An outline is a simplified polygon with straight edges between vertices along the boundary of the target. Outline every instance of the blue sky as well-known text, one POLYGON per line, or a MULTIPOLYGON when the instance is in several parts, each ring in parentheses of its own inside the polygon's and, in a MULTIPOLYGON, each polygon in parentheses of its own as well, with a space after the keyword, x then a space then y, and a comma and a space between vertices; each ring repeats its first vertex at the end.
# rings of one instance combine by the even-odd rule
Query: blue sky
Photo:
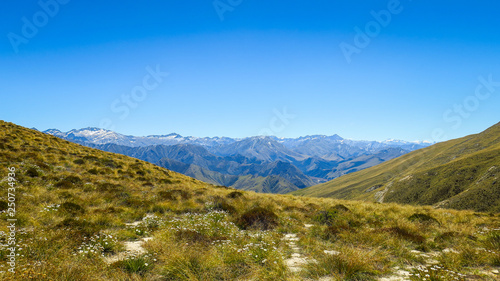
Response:
POLYGON ((60 0, 23 1, 7 0, 0 3, 0 119, 39 129, 57 128, 64 131, 85 127, 105 127, 124 134, 139 135, 178 133, 182 135, 243 137, 264 134, 291 137, 316 134, 337 135, 354 139, 382 140, 391 138, 407 140, 445 140, 479 132, 500 121, 500 36, 498 32, 500 3, 496 1, 371 1, 250 1, 246 0, 98 1, 60 0))

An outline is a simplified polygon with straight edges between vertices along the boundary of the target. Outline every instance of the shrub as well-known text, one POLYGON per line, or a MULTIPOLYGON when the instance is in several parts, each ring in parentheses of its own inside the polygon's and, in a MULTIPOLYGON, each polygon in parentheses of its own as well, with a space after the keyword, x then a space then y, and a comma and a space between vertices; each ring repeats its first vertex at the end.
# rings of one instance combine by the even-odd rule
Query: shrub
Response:
POLYGON ((98 157, 90 155, 87 155, 83 157, 83 159, 91 161, 98 161, 99 159, 98 157))
POLYGON ((346 223, 340 222, 341 223, 336 223, 333 225, 327 226, 327 227, 323 232, 322 238, 326 240, 329 240, 336 239, 338 234, 343 231, 350 230, 351 230, 350 226, 346 223))
POLYGON ((228 203, 222 198, 220 197, 216 197, 214 200, 213 204, 210 207, 210 209, 215 210, 224 211, 232 214, 235 213, 236 213, 236 208, 228 203))
POLYGON ((97 191, 104 192, 116 191, 120 191, 125 190, 123 189, 125 188, 118 184, 115 184, 107 182, 101 182, 97 184, 97 191))
POLYGON ((416 213, 412 215, 407 219, 413 222, 417 221, 422 222, 428 223, 432 223, 434 222, 439 224, 439 222, 433 217, 429 215, 421 213, 416 213))
POLYGON ((345 206, 341 204, 338 204, 334 206, 333 209, 338 211, 341 212, 350 212, 350 209, 345 206))
POLYGON ((228 196, 225 197, 233 199, 239 198, 243 196, 243 193, 238 191, 234 191, 232 192, 226 195, 228 196))
POLYGON ((158 181, 162 184, 172 184, 173 182, 172 180, 164 178, 163 178, 158 181))
POLYGON ((0 211, 3 211, 8 209, 8 202, 4 201, 0 201, 0 211))
POLYGON ((452 239, 460 236, 461 235, 457 232, 453 231, 449 231, 442 233, 435 237, 434 241, 439 242, 443 242, 452 240, 452 239))
POLYGON ((337 220, 340 218, 342 213, 350 212, 350 210, 346 207, 344 205, 338 204, 328 210, 324 211, 321 211, 316 214, 313 219, 318 222, 325 225, 332 226, 335 222, 337 220))
POLYGON ((161 199, 168 200, 172 200, 170 201, 181 199, 186 200, 191 198, 191 194, 188 192, 184 190, 178 189, 173 189, 175 190, 160 191, 158 194, 158 195, 161 199))
POLYGON ((75 232, 75 238, 79 237, 83 237, 87 236, 88 237, 98 233, 100 230, 100 228, 94 224, 90 222, 73 218, 67 218, 55 226, 58 228, 68 228, 75 232))
POLYGON ((93 211, 94 213, 111 214, 120 213, 124 211, 122 208, 119 208, 111 206, 103 209, 96 209, 93 211))
POLYGON ((242 229, 252 229, 267 230, 275 228, 278 224, 278 216, 272 211, 265 208, 259 207, 254 207, 243 214, 235 221, 236 225, 242 229))
POLYGON ((125 199, 124 199, 121 204, 124 206, 134 208, 141 208, 148 207, 152 204, 151 203, 150 201, 132 197, 130 197, 125 199))
POLYGON ((402 239, 419 244, 425 242, 425 238, 423 236, 413 233, 412 233, 406 229, 399 227, 392 227, 388 228, 384 228, 380 230, 394 235, 402 239))
POLYGON ((57 183, 55 185, 56 187, 63 188, 71 188, 82 183, 82 179, 77 176, 67 176, 57 183))
POLYGON ((96 175, 98 174, 98 170, 94 168, 91 169, 87 171, 87 172, 91 174, 96 175))
POLYGON ((175 235, 177 240, 192 243, 196 243, 207 244, 211 242, 211 241, 210 237, 209 237, 203 233, 197 232, 199 231, 192 230, 186 229, 188 230, 181 230, 177 231, 175 235))
POLYGON ((110 159, 100 159, 100 163, 106 167, 112 168, 113 169, 117 168, 121 168, 121 165, 117 164, 114 160, 110 159))
POLYGON ((75 203, 70 202, 66 202, 62 204, 61 205, 59 209, 60 211, 73 215, 80 215, 84 213, 84 208, 79 205, 75 203))
POLYGON ((27 169, 26 174, 28 176, 33 178, 36 177, 40 176, 40 172, 35 168, 33 167, 31 167, 27 169))

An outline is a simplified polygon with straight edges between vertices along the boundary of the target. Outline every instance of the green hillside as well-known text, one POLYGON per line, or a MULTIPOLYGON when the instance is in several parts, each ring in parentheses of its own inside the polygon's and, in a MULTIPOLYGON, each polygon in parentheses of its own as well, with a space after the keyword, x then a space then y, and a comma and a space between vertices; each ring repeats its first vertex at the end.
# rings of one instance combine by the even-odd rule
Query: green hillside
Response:
POLYGON ((500 212, 500 182, 498 178, 500 174, 500 122, 481 133, 440 143, 405 155, 362 171, 346 175, 328 182, 291 193, 297 195, 337 198, 424 205, 434 205, 447 208, 500 212))
POLYGON ((500 216, 469 211, 437 210, 427 206, 409 206, 284 195, 261 194, 210 185, 137 159, 85 147, 23 127, 0 121, 0 280, 132 281, 197 280, 380 280, 396 280, 403 275, 412 274, 411 281, 424 280, 420 277, 431 273, 434 280, 497 280, 500 267, 500 216))

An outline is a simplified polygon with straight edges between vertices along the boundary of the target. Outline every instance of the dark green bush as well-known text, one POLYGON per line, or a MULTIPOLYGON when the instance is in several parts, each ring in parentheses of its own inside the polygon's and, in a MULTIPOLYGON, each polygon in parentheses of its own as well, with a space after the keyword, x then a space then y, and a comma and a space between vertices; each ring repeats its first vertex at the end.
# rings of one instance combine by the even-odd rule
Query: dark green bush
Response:
POLYGON ((172 184, 173 182, 172 180, 164 178, 163 178, 158 181, 162 184, 172 184))
POLYGON ((333 240, 337 239, 337 235, 341 233, 343 231, 350 231, 353 229, 347 223, 343 222, 338 222, 340 223, 336 223, 333 225, 327 226, 327 227, 323 232, 322 238, 326 240, 333 240))
POLYGON ((437 242, 443 242, 452 240, 452 239, 460 236, 461 235, 457 232, 453 231, 450 231, 439 234, 434 240, 437 242))
POLYGON ((430 223, 434 223, 434 222, 439 224, 439 222, 433 217, 429 215, 421 213, 416 213, 412 215, 407 219, 413 222, 417 221, 419 222, 430 223))
POLYGON ((151 204, 151 202, 147 200, 142 199, 133 197, 128 197, 121 202, 121 205, 128 207, 135 208, 148 208, 151 204))
POLYGON ((96 184, 97 188, 97 191, 104 192, 108 192, 121 191, 125 189, 124 187, 118 184, 115 184, 107 182, 100 182, 96 184))
POLYGON ((98 170, 94 168, 87 171, 87 172, 91 174, 96 175, 98 174, 98 170))
POLYGON ((234 191, 230 193, 225 197, 233 199, 239 198, 243 196, 243 193, 239 191, 234 191))
POLYGON ((83 159, 91 161, 98 161, 99 159, 98 157, 90 155, 86 155, 88 156, 84 156, 83 159))
POLYGON ((86 162, 82 159, 77 159, 73 161, 74 164, 81 165, 85 163, 86 162))
POLYGON ((114 161, 115 160, 109 159, 102 159, 101 162, 104 166, 114 169, 117 168, 121 168, 122 166, 114 161))
POLYGON ((100 227, 92 223, 85 220, 72 218, 67 218, 55 226, 58 228, 64 228, 69 229, 74 232, 73 236, 76 238, 90 237, 99 232, 101 229, 100 227))
POLYGON ((64 188, 72 188, 77 185, 79 185, 83 182, 82 181, 80 177, 71 175, 64 178, 55 184, 55 187, 64 188))
POLYGON ((33 167, 31 167, 27 169, 26 174, 28 176, 34 178, 34 177, 38 177, 40 176, 40 172, 35 168, 33 167))
POLYGON ((228 213, 233 214, 237 212, 236 208, 228 203, 222 198, 221 197, 217 197, 214 199, 214 203, 212 207, 213 210, 224 211, 228 213))
POLYGON ((322 224, 329 225, 327 226, 332 226, 335 222, 337 219, 341 218, 341 214, 346 213, 351 211, 346 207, 343 205, 339 204, 325 211, 320 211, 312 218, 316 221, 322 224))
POLYGON ((176 232, 175 236, 177 240, 192 243, 196 243, 207 244, 211 242, 211 238, 206 235, 202 233, 192 230, 180 230, 176 232))
POLYGON ((8 202, 4 201, 0 201, 0 211, 3 211, 8 209, 8 202))
POLYGON ((341 204, 338 204, 336 205, 332 208, 340 212, 350 212, 350 209, 345 206, 341 204))
POLYGON ((250 229, 267 230, 275 228, 278 224, 279 220, 278 216, 272 211, 262 207, 254 207, 241 215, 236 221, 236 225, 242 229, 250 229))
POLYGON ((425 237, 415 233, 413 233, 404 228, 398 227, 392 227, 388 228, 384 228, 380 230, 383 232, 389 233, 401 239, 405 240, 419 244, 425 242, 425 237))
POLYGON ((85 213, 85 211, 83 207, 75 203, 69 202, 65 202, 59 207, 59 211, 69 214, 74 215, 80 215, 85 213))
POLYGON ((158 193, 158 195, 161 199, 168 200, 176 200, 181 199, 186 200, 191 198, 192 196, 190 193, 184 190, 176 189, 173 190, 161 191, 158 193))
POLYGON ((314 220, 322 224, 329 225, 330 227, 339 216, 339 212, 338 211, 334 209, 332 209, 325 211, 321 211, 316 214, 314 218, 314 220))

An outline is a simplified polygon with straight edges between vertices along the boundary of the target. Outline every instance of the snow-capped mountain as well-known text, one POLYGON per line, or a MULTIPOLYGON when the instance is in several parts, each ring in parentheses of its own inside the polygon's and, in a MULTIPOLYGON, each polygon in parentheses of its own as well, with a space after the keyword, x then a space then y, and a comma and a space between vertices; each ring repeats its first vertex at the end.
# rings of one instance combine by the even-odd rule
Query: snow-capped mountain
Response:
POLYGON ((210 150, 221 151, 221 154, 231 154, 225 146, 239 147, 246 143, 253 143, 253 147, 264 145, 272 146, 271 150, 284 147, 296 153, 307 155, 320 157, 327 154, 336 153, 342 156, 351 156, 355 154, 371 153, 389 148, 401 148, 407 150, 416 150, 430 145, 433 143, 418 141, 412 142, 399 140, 373 141, 362 141, 345 139, 336 134, 331 136, 319 135, 306 136, 297 138, 278 138, 273 136, 269 137, 250 137, 242 139, 223 137, 195 137, 189 136, 185 137, 175 133, 164 135, 134 136, 125 135, 104 129, 88 127, 90 128, 74 129, 68 132, 62 132, 56 129, 50 129, 43 132, 52 135, 72 141, 80 143, 101 144, 106 144, 110 143, 133 147, 137 147, 157 145, 193 144, 209 148, 210 150), (238 145, 239 141, 243 143, 238 145))
POLYGON ((136 136, 125 135, 108 130, 96 128, 86 128, 65 132, 55 129, 47 130, 43 132, 71 141, 103 150, 132 156, 211 183, 258 191, 287 192, 302 188, 370 167, 420 148, 430 145, 430 143, 393 140, 381 141, 360 141, 345 139, 337 135, 328 136, 322 135, 315 135, 296 138, 281 138, 265 136, 258 136, 239 139, 224 137, 185 137, 175 133, 164 135, 136 136))
POLYGON ((50 129, 42 132, 53 135, 67 140, 84 144, 106 144, 111 143, 125 146, 138 147, 156 145, 194 144, 195 144, 207 147, 231 143, 237 141, 237 139, 222 137, 216 137, 212 138, 206 137, 202 138, 192 137, 184 137, 178 134, 174 133, 166 135, 134 136, 126 135, 99 128, 89 127, 90 128, 76 129, 66 132, 62 132, 56 129, 50 129))

